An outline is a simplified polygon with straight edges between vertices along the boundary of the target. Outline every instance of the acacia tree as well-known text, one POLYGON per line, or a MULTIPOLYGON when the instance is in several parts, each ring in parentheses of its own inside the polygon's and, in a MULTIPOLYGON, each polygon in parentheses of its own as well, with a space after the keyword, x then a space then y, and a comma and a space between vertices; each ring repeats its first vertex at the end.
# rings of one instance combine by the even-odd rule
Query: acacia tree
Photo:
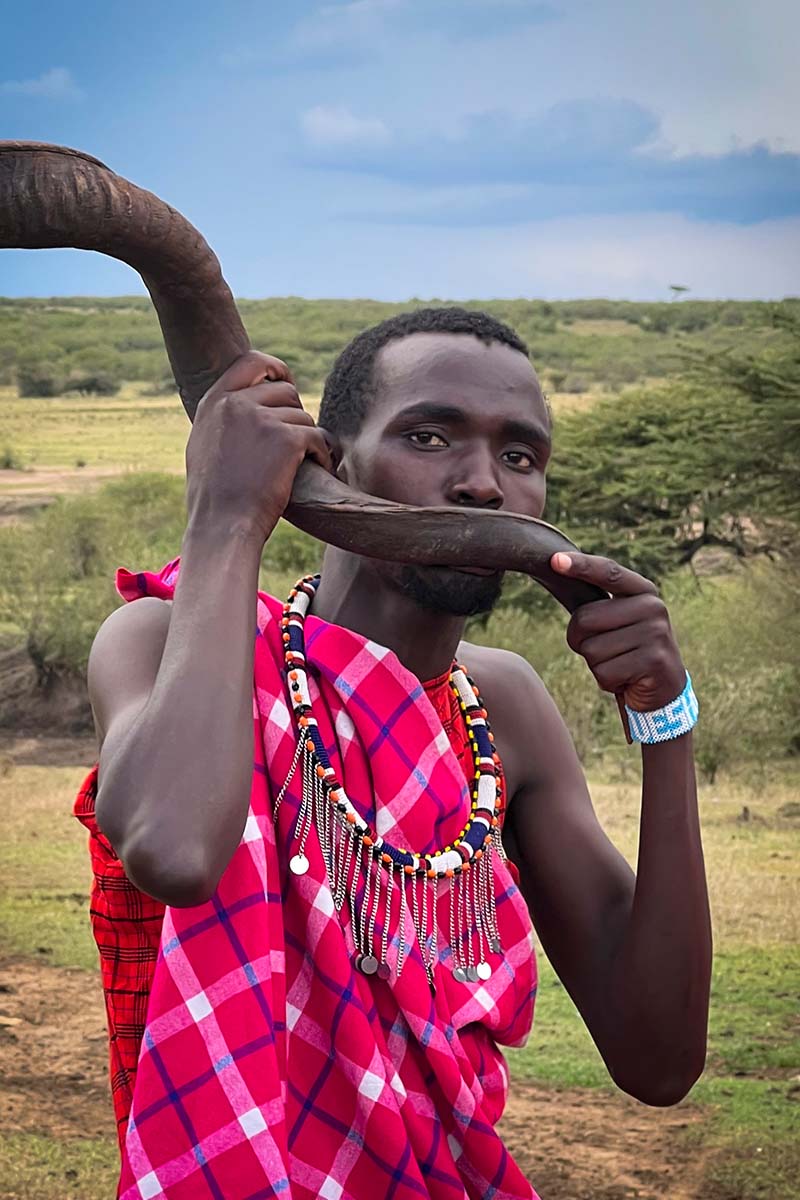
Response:
POLYGON ((692 360, 676 385, 603 400, 588 412, 563 416, 555 428, 557 453, 550 474, 548 518, 561 526, 591 552, 611 554, 657 580, 690 560, 701 546, 722 545, 742 556, 755 551, 791 554, 797 544, 800 516, 797 463, 800 459, 800 317, 782 314, 780 320, 785 334, 774 349, 757 356, 727 352, 692 360))

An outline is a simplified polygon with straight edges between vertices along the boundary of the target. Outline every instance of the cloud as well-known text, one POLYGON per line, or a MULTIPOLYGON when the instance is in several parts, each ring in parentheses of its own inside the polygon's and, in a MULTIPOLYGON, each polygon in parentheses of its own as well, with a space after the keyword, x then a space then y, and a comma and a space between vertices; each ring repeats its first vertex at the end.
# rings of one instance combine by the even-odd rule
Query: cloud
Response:
MULTIPOLYGON (((388 236, 383 228, 367 224, 335 227, 306 241, 279 273, 269 261, 270 288, 304 295, 357 297, 367 295, 381 300, 424 299, 609 297, 622 299, 669 300, 669 285, 677 281, 690 287, 692 298, 735 298, 774 299, 798 293, 796 264, 800 256, 800 217, 745 226, 699 221, 667 214, 638 215, 578 217, 535 222, 512 229, 408 228, 388 236)), ((264 263, 244 267, 251 275, 230 281, 243 294, 263 295, 264 263)))
POLYGON ((397 37, 416 35, 440 34, 452 41, 481 38, 487 34, 507 32, 552 21, 560 15, 551 3, 535 3, 530 0, 395 0, 348 0, 349 2, 324 4, 295 26, 289 37, 289 45, 296 51, 303 49, 312 53, 325 49, 332 51, 341 50, 351 55, 358 48, 397 50, 397 37))
POLYGON ((75 100, 82 99, 84 94, 75 81, 70 70, 64 67, 54 67, 35 78, 17 81, 0 82, 0 94, 17 95, 55 100, 75 100))
POLYGON ((389 135, 381 141, 352 142, 344 155, 341 148, 307 140, 302 156, 303 165, 358 172, 417 188, 420 202, 392 211, 386 209, 356 214, 360 219, 441 224, 506 224, 573 214, 628 212, 675 212, 698 218, 750 222, 800 213, 800 154, 777 152, 761 145, 738 148, 721 155, 675 155, 662 137, 659 120, 650 110, 628 99, 566 100, 528 118, 501 112, 486 112, 465 117, 455 135, 431 131, 423 135, 389 135), (477 188, 516 184, 515 194, 483 200, 477 188), (459 193, 467 186, 474 190, 468 197, 459 193), (432 189, 439 189, 438 200, 431 198, 432 189))
MULTIPOLYGON (((345 106, 328 106, 318 105, 304 113, 301 122, 303 134, 310 145, 320 147, 324 151, 340 153, 342 148, 355 147, 381 147, 391 140, 390 132, 384 122, 377 118, 357 116, 345 106)), ((370 0, 357 0, 361 3, 366 3, 370 0)))

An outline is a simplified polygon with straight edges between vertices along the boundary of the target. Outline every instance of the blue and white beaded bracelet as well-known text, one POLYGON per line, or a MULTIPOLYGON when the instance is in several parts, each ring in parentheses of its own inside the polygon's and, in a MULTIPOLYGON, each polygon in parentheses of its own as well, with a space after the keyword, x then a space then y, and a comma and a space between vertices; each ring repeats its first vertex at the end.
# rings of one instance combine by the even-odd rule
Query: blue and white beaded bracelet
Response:
POLYGON ((636 711, 625 704, 632 740, 644 744, 656 744, 677 738, 688 732, 694 727, 698 719, 699 705, 692 684, 691 678, 687 670, 685 687, 680 695, 673 701, 659 709, 648 712, 636 711))

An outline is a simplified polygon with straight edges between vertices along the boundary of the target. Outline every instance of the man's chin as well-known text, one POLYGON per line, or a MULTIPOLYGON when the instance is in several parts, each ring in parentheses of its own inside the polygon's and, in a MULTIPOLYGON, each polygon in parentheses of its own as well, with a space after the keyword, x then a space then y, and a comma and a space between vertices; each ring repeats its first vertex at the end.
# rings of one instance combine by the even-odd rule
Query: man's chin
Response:
POLYGON ((504 577, 502 572, 487 572, 482 569, 459 569, 447 567, 422 567, 406 565, 401 568, 397 581, 401 591, 415 600, 420 607, 428 611, 445 615, 466 617, 490 612, 500 598, 504 577))

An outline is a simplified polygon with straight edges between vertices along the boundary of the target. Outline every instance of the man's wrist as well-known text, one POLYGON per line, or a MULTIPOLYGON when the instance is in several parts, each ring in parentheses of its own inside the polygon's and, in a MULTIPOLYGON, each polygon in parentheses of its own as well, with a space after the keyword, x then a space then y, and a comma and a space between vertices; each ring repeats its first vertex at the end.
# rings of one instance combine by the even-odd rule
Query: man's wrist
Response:
POLYGON ((198 555, 215 559, 229 557, 260 559, 266 539, 263 530, 253 522, 238 518, 226 519, 216 518, 211 520, 194 516, 189 518, 184 534, 182 546, 182 561, 188 557, 198 555))
POLYGON ((666 704, 646 712, 639 711, 625 705, 632 740, 643 744, 650 745, 671 741, 691 731, 698 719, 699 706, 688 670, 684 674, 684 685, 679 694, 666 704))

